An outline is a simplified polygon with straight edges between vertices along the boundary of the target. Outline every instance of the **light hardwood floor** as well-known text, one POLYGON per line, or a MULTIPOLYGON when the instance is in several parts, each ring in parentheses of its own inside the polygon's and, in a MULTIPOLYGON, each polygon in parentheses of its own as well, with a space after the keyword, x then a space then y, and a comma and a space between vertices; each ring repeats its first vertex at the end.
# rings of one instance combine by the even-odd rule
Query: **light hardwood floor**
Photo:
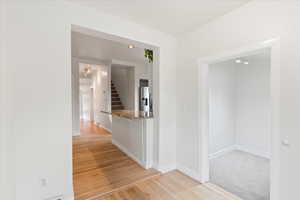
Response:
POLYGON ((199 183, 190 178, 176 170, 160 176, 134 185, 134 186, 128 188, 114 193, 108 196, 96 200, 239 200, 230 194, 224 193, 219 188, 211 187, 199 183))
POLYGON ((111 134, 111 133, 104 129, 99 127, 94 124, 94 121, 81 121, 80 124, 80 132, 82 137, 77 137, 80 138, 86 138, 94 136, 96 137, 101 135, 104 136, 110 136, 111 134))
POLYGON ((157 171, 152 169, 148 170, 145 170, 134 161, 127 156, 115 146, 111 142, 111 134, 103 129, 96 126, 91 122, 81 122, 81 136, 73 137, 73 178, 75 197, 76 200, 86 200, 94 197, 98 197, 102 195, 111 193, 136 183, 160 175, 157 171))
POLYGON ((141 167, 135 162, 127 156, 111 143, 111 137, 110 133, 98 127, 94 127, 93 123, 81 123, 82 136, 73 137, 73 173, 75 197, 76 200, 236 200, 239 199, 211 185, 204 185, 186 176, 177 170, 161 175, 156 171, 152 169, 146 170, 141 167))

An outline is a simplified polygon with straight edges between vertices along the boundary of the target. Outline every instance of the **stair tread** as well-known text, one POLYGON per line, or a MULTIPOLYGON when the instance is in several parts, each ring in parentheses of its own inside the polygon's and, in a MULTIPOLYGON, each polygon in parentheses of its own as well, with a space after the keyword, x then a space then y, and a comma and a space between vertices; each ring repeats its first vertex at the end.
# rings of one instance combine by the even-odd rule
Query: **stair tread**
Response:
POLYGON ((116 87, 114 85, 112 80, 111 82, 111 106, 112 110, 121 110, 125 109, 125 108, 122 103, 121 98, 120 98, 116 87))

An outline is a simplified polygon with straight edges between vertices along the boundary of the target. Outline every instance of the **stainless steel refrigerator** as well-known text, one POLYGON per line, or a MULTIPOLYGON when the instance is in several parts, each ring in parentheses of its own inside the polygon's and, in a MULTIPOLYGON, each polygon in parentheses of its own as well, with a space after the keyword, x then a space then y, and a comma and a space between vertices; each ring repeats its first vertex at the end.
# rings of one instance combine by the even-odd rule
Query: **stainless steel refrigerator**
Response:
POLYGON ((140 103, 139 101, 140 107, 140 111, 146 112, 150 112, 150 88, 148 87, 140 87, 140 103))

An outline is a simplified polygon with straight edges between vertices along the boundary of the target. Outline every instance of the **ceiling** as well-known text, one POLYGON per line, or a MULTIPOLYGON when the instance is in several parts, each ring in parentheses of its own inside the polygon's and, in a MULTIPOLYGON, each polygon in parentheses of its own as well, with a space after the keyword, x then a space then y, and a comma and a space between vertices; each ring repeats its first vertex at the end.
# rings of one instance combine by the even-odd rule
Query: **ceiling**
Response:
POLYGON ((263 62, 265 63, 270 62, 271 56, 270 49, 264 49, 251 53, 250 55, 238 57, 215 63, 213 63, 213 65, 217 64, 219 66, 223 65, 226 66, 234 64, 234 65, 239 66, 246 66, 245 63, 246 62, 250 65, 254 63, 263 62), (237 64, 237 60, 240 60, 239 64, 238 62, 237 64))
POLYGON ((237 61, 235 60, 241 60, 243 64, 243 62, 248 62, 249 64, 259 62, 270 62, 270 58, 271 54, 270 53, 270 49, 262 49, 247 56, 243 56, 238 58, 233 59, 232 61, 236 63, 234 64, 240 64, 235 62, 237 61))
POLYGON ((144 54, 144 49, 136 47, 131 49, 127 46, 131 44, 122 43, 110 40, 108 40, 83 34, 82 33, 72 32, 72 57, 82 58, 86 59, 107 60, 117 60, 126 62, 139 63, 139 64, 146 63, 146 60, 144 54))
POLYGON ((179 35, 185 32, 194 30, 202 25, 235 9, 250 1, 251 0, 149 0, 77 0, 66 0, 70 2, 75 2, 84 5, 93 7, 99 10, 99 11, 124 18, 136 23, 145 25, 173 35, 179 35))

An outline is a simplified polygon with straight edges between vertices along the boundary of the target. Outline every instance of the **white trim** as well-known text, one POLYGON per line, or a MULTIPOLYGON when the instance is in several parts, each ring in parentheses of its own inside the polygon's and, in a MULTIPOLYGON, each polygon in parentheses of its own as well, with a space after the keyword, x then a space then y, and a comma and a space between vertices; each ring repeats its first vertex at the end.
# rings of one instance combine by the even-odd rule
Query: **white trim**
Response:
POLYGON ((281 151, 280 153, 281 146, 280 123, 280 82, 281 84, 280 75, 280 69, 281 65, 280 64, 281 60, 280 55, 280 39, 274 41, 270 44, 271 46, 271 78, 270 82, 271 90, 271 144, 270 180, 271 185, 270 192, 270 200, 279 200, 280 198, 280 157, 281 151))
POLYGON ((94 65, 107 65, 111 64, 111 60, 105 60, 99 59, 88 57, 80 57, 72 56, 72 58, 75 62, 80 63, 84 63, 94 65))
POLYGON ((240 145, 236 145, 235 148, 237 150, 249 153, 256 156, 262 157, 268 159, 272 158, 271 157, 270 152, 261 151, 257 149, 251 148, 244 146, 240 145))
MULTIPOLYGON (((8 184, 8 178, 11 174, 11 170, 9 170, 9 166, 8 159, 8 148, 11 141, 8 139, 10 134, 8 134, 9 130, 7 125, 10 120, 10 116, 9 112, 10 108, 9 94, 7 90, 8 78, 6 62, 6 32, 6 1, 0 0, 0 33, 1 37, 0 42, 0 107, 1 111, 0 116, 0 175, 1 179, 0 180, 0 184, 1 190, 0 199, 7 199, 10 194, 12 190, 11 184, 8 184)), ((10 158, 14 156, 14 154, 10 154, 10 158)), ((12 182, 15 183, 15 181, 12 182)))
POLYGON ((210 154, 209 155, 209 160, 217 158, 226 154, 233 151, 237 150, 241 151, 257 156, 262 157, 268 159, 270 159, 270 152, 261 151, 257 149, 251 148, 245 146, 239 145, 234 145, 227 147, 220 150, 214 153, 210 154))
POLYGON ((74 130, 72 136, 80 136, 80 132, 77 132, 77 129, 75 132, 74 130))
POLYGON ((166 173, 168 173, 169 172, 177 169, 176 165, 166 165, 164 166, 155 166, 154 168, 163 174, 166 173))
POLYGON ((209 155, 209 160, 222 156, 227 153, 231 152, 235 150, 237 150, 237 145, 233 145, 228 147, 227 147, 220 150, 214 153, 210 154, 209 155))
MULTIPOLYGON (((153 84, 153 92, 152 90, 153 98, 153 116, 154 114, 153 122, 154 120, 153 127, 153 133, 152 137, 153 145, 152 150, 153 148, 153 163, 156 163, 157 169, 165 169, 163 170, 177 169, 175 164, 171 166, 167 167, 160 167, 164 159, 163 151, 164 147, 163 143, 159 142, 161 141, 162 134, 160 134, 163 130, 161 124, 160 108, 162 103, 160 96, 161 87, 160 82, 160 70, 161 72, 160 63, 161 60, 160 55, 160 48, 164 48, 164 46, 154 40, 149 44, 149 41, 146 43, 140 40, 133 40, 133 38, 129 38, 123 34, 116 33, 113 31, 108 30, 104 30, 103 29, 101 33, 101 28, 96 30, 93 28, 86 28, 82 26, 74 24, 71 24, 71 31, 77 32, 96 37, 102 37, 100 38, 116 41, 127 44, 130 43, 137 47, 144 48, 149 48, 154 50, 154 57, 157 58, 153 60, 153 72, 152 76, 153 84)), ((176 138, 175 143, 176 145, 176 138)))
POLYGON ((141 64, 146 64, 141 62, 142 63, 139 63, 126 61, 124 60, 112 59, 111 62, 112 65, 120 65, 129 67, 133 67, 137 66, 141 64))
POLYGON ((67 200, 74 200, 75 198, 74 192, 72 195, 71 193, 71 196, 64 198, 67 200))
POLYGON ((209 181, 209 160, 208 155, 209 133, 209 108, 208 85, 208 70, 209 64, 226 60, 249 55, 266 48, 271 48, 271 73, 270 77, 271 97, 271 128, 272 132, 271 145, 271 166, 270 175, 271 179, 270 198, 272 200, 279 200, 280 194, 280 180, 279 176, 280 170, 280 147, 281 149, 280 140, 280 38, 277 38, 269 40, 263 42, 233 51, 227 51, 220 55, 198 59, 199 73, 199 104, 198 108, 199 118, 199 123, 201 126, 199 141, 199 168, 199 177, 201 178, 201 182, 205 182, 209 181))
MULTIPOLYGON (((111 31, 106 32, 100 29, 96 30, 91 28, 87 28, 76 24, 71 24, 71 31, 77 32, 91 36, 95 37, 99 37, 104 39, 111 40, 126 44, 130 43, 137 47, 144 48, 149 48, 154 50, 154 57, 156 58, 153 62, 153 72, 152 76, 153 80, 153 109, 154 121, 153 148, 153 160, 158 163, 163 162, 158 158, 162 157, 161 152, 158 150, 163 148, 159 142, 161 136, 159 133, 161 132, 160 119, 160 113, 159 111, 161 102, 160 95, 160 51, 161 45, 157 45, 155 42, 151 44, 151 42, 144 43, 143 41, 135 40, 124 35, 117 34, 111 31)), ((90 58, 74 58, 78 60, 83 60, 87 59, 90 60, 90 58)), ((105 62, 107 61, 102 61, 105 62)))
POLYGON ((199 111, 198 112, 199 123, 201 128, 200 127, 199 146, 199 158, 200 156, 199 163, 199 171, 200 183, 204 183, 209 181, 209 131, 209 99, 208 82, 209 82, 208 78, 209 66, 207 63, 203 63, 199 71, 199 77, 198 81, 199 88, 198 97, 200 101, 200 105, 198 107, 199 111))
POLYGON ((74 200, 74 194, 68 197, 63 196, 65 195, 59 195, 51 197, 46 198, 43 200, 59 200, 57 199, 66 200, 74 200))
POLYGON ((144 162, 140 160, 135 156, 126 149, 128 148, 126 148, 119 143, 112 139, 112 144, 114 144, 116 146, 128 156, 138 163, 139 165, 146 169, 147 169, 146 163, 144 163, 144 162))
POLYGON ((190 168, 186 167, 182 165, 177 165, 177 169, 181 172, 190 177, 196 180, 201 182, 201 177, 200 177, 198 172, 190 168))
POLYGON ((106 127, 101 125, 100 123, 96 122, 95 121, 95 125, 99 126, 99 127, 104 129, 109 132, 112 133, 112 130, 106 127))
POLYGON ((217 193, 223 196, 224 197, 226 198, 224 199, 233 200, 242 200, 241 198, 227 191, 219 186, 216 185, 212 183, 205 183, 204 186, 211 190, 212 190, 217 193))

